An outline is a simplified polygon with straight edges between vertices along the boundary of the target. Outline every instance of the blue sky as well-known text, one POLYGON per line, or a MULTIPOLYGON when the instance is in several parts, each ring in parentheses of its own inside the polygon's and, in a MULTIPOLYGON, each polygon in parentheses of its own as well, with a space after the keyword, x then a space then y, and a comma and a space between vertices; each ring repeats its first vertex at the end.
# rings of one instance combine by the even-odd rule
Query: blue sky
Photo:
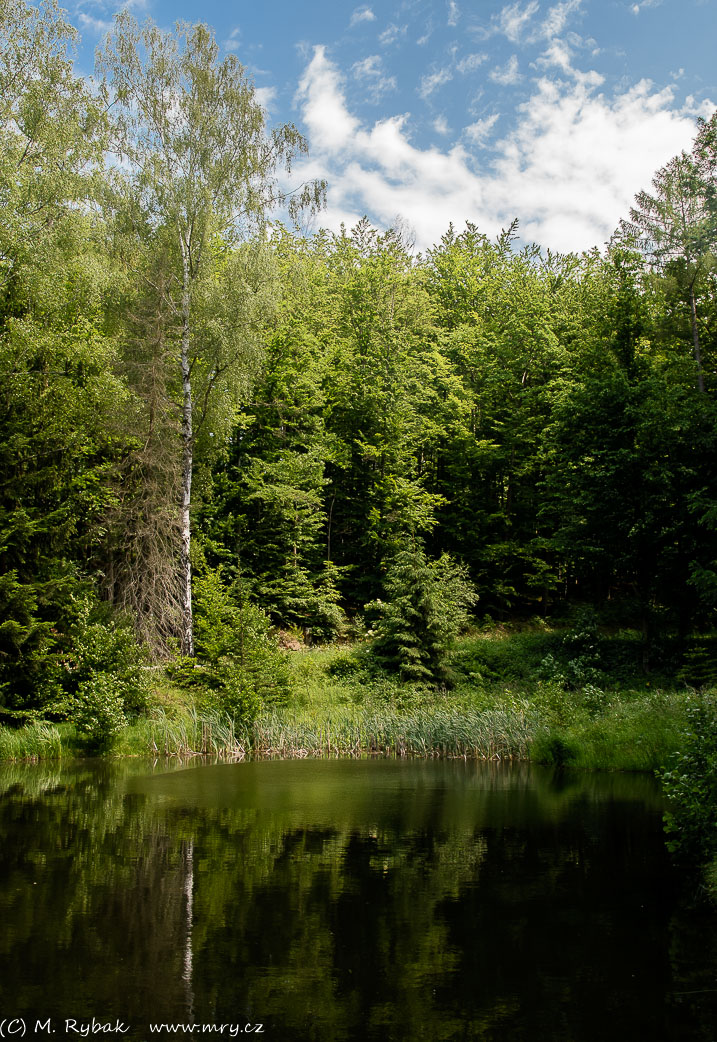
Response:
MULTIPOLYGON (((189 0, 131 0, 133 13, 168 28, 178 19, 210 23, 224 52, 233 52, 250 71, 271 123, 293 121, 308 139, 310 159, 294 172, 296 180, 318 175, 328 180, 328 205, 315 224, 337 229, 342 221, 351 226, 364 212, 380 227, 400 219, 412 229, 420 250, 439 240, 451 221, 459 228, 468 219, 491 237, 517 216, 522 239, 562 252, 603 245, 639 190, 648 187, 654 171, 693 140, 696 116, 710 116, 717 105, 717 0, 515 0, 384 0, 356 3, 189 0)), ((69 15, 81 32, 80 70, 91 72, 93 51, 119 5, 113 0, 73 0, 69 15)))

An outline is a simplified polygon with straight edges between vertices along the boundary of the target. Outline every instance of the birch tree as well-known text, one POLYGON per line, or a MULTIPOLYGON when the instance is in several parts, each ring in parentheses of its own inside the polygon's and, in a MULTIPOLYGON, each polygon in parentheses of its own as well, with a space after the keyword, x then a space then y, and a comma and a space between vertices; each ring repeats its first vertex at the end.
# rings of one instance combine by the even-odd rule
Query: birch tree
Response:
POLYGON ((116 153, 129 169, 130 209, 139 214, 150 234, 169 238, 175 268, 170 285, 179 328, 177 356, 181 386, 182 491, 181 496, 182 653, 193 655, 190 516, 196 432, 196 397, 200 398, 204 415, 219 384, 226 381, 242 349, 242 321, 235 336, 208 319, 207 302, 222 296, 208 291, 218 266, 227 272, 217 243, 229 248, 260 234, 271 210, 282 203, 292 212, 322 204, 323 184, 308 182, 291 195, 281 188, 277 173, 307 148, 297 129, 289 124, 267 131, 264 112, 242 65, 230 54, 220 61, 215 36, 207 26, 178 23, 174 33, 164 32, 148 21, 142 28, 126 10, 119 13, 98 57, 98 68, 116 123, 116 153), (201 391, 194 389, 201 375, 201 391))

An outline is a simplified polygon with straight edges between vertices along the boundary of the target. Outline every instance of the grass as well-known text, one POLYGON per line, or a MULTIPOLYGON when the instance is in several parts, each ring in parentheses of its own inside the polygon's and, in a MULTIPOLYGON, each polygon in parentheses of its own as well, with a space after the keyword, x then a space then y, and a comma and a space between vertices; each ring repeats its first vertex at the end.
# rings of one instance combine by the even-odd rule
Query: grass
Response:
POLYGON ((70 725, 56 725, 43 722, 34 722, 19 729, 0 728, 0 761, 27 761, 34 762, 61 758, 68 739, 73 729, 70 725))
MULTIPOLYGON (((359 650, 332 646, 287 654, 294 694, 290 706, 269 706, 251 723, 234 723, 216 710, 196 707, 192 695, 158 673, 151 713, 127 726, 113 747, 113 755, 171 757, 207 756, 240 759, 253 757, 358 756, 368 755, 518 759, 591 768, 651 771, 665 764, 680 744, 692 695, 684 683, 651 673, 650 680, 642 672, 639 636, 630 632, 603 636, 583 623, 572 630, 553 630, 543 624, 514 630, 498 627, 465 637, 453 658, 451 690, 438 691, 415 685, 404 685, 371 669, 359 650)), ((16 731, 0 729, 0 760, 37 760, 77 754, 71 725, 34 724, 16 731)))

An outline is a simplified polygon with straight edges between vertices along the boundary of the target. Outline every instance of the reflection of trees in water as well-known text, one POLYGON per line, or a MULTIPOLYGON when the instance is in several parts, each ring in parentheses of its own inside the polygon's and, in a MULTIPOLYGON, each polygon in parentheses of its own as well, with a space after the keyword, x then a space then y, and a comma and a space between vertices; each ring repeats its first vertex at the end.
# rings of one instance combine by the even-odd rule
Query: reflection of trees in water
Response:
MULTIPOLYGON (((212 1019, 225 1020, 240 1008, 249 1019, 267 1019, 283 1038, 354 1038, 354 1032, 399 1024, 402 1038, 441 1038, 427 1027, 442 1017, 434 1007, 433 987, 455 968, 456 953, 447 946, 446 927, 437 909, 442 901, 476 879, 483 852, 483 840, 472 835, 401 834, 393 829, 375 829, 368 834, 346 829, 295 829, 263 838, 263 855, 252 863, 243 848, 253 830, 242 833, 237 864, 199 879, 196 898, 197 918, 209 925, 197 965, 196 990, 207 998, 212 1019)), ((198 836, 197 848, 212 842, 211 834, 198 836)))
POLYGON ((11 789, 0 802, 0 921, 0 997, 14 1010, 28 1016, 123 1018, 145 1023, 148 1013, 159 1015, 182 1012, 184 1004, 181 970, 186 931, 185 915, 186 844, 167 834, 166 825, 143 806, 144 801, 125 797, 110 777, 94 771, 67 777, 42 797, 26 798, 11 789))
POLYGON ((312 792, 308 816, 277 798, 262 808, 186 801, 124 789, 110 770, 47 773, 45 787, 0 777, 0 992, 18 1014, 121 1017, 146 1031, 149 1021, 185 1019, 230 1023, 266 1021, 268 1037, 291 1039, 581 1038, 581 1042, 607 1037, 617 1017, 636 1037, 667 1038, 677 1022, 664 997, 670 990, 670 928, 682 980, 689 979, 688 933, 668 921, 673 897, 665 888, 659 816, 640 814, 623 796, 624 781, 605 782, 612 798, 606 803, 594 778, 583 786, 545 780, 542 789, 517 772, 510 787, 498 772, 486 774, 485 784, 459 792, 447 784, 415 786, 388 806, 371 808, 369 788, 328 810, 312 792))

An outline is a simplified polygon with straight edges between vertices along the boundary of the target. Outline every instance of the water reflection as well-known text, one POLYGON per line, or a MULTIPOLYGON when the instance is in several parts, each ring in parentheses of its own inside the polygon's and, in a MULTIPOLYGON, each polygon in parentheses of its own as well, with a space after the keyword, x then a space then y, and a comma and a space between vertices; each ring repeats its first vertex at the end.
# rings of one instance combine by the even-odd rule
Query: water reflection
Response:
POLYGON ((663 849, 659 797, 650 778, 620 775, 555 774, 518 765, 375 761, 301 761, 167 769, 132 763, 75 766, 69 769, 27 768, 0 771, 0 1017, 25 1017, 30 1026, 51 1016, 59 1034, 66 1018, 129 1022, 131 1039, 148 1038, 150 1023, 264 1024, 264 1037, 275 1039, 575 1039, 710 1039, 717 1016, 715 921, 682 899, 663 849))

